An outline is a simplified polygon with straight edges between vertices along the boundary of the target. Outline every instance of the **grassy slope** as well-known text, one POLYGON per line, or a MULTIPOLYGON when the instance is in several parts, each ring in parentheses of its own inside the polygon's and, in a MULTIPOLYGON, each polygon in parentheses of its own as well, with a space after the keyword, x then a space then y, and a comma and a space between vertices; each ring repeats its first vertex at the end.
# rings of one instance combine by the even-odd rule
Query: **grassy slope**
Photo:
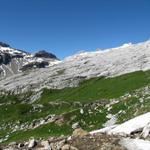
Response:
POLYGON ((27 140, 32 137, 39 138, 46 138, 50 136, 57 136, 64 135, 68 135, 72 133, 72 131, 71 127, 65 124, 66 125, 60 126, 59 126, 53 123, 49 124, 47 124, 39 127, 33 130, 21 131, 16 132, 12 134, 6 143, 8 143, 12 141, 18 141, 27 140))
POLYGON ((139 71, 140 72, 136 72, 127 74, 112 78, 95 78, 88 80, 82 82, 78 87, 74 88, 67 88, 60 90, 52 90, 44 89, 42 96, 39 102, 40 103, 46 103, 50 101, 56 101, 54 100, 61 101, 70 101, 68 102, 75 101, 79 101, 85 103, 95 100, 98 100, 104 98, 110 99, 111 98, 116 98, 123 95, 128 92, 132 92, 134 90, 144 86, 150 83, 150 77, 149 79, 150 73, 150 71, 145 72, 139 71))
MULTIPOLYGON (((145 86, 150 83, 150 71, 144 72, 140 71, 112 78, 95 78, 82 82, 78 87, 74 88, 67 88, 59 90, 55 90, 43 89, 43 93, 41 98, 35 104, 43 104, 44 107, 39 111, 32 112, 33 107, 32 104, 23 104, 19 103, 18 97, 13 95, 5 96, 0 96, 0 103, 4 103, 4 100, 8 102, 13 101, 14 103, 7 106, 6 105, 0 106, 0 113, 2 114, 0 117, 0 123, 17 122, 15 121, 26 122, 30 122, 35 119, 41 118, 50 114, 64 114, 67 123, 60 127, 54 124, 49 124, 45 125, 33 130, 15 132, 10 138, 9 141, 24 139, 28 139, 32 136, 37 137, 58 136, 58 132, 59 130, 59 135, 64 134, 70 134, 72 130, 71 129, 71 125, 76 122, 79 122, 82 127, 87 130, 91 130, 99 128, 107 121, 106 116, 108 110, 106 108, 100 107, 95 110, 88 107, 88 106, 84 108, 84 114, 80 114, 80 107, 75 107, 77 106, 71 105, 76 101, 78 101, 85 104, 97 100, 106 99, 117 98, 127 93, 131 93, 135 90, 145 86), (48 102, 55 102, 61 103, 59 106, 54 106, 48 102), (62 100, 68 102, 68 104, 61 104, 62 100), (51 129, 51 132, 48 132, 48 129, 51 129), (90 110, 93 113, 89 113, 90 110)), ((141 104, 136 98, 126 99, 126 102, 120 102, 112 107, 109 113, 115 114, 124 109, 128 113, 124 114, 119 115, 118 123, 129 119, 132 114, 136 113, 137 109, 141 104), (130 105, 132 107, 127 107, 130 105)), ((148 101, 145 100, 144 107, 140 108, 140 112, 144 112, 149 110, 148 101)), ((5 131, 0 131, 0 136, 6 135, 5 131)))

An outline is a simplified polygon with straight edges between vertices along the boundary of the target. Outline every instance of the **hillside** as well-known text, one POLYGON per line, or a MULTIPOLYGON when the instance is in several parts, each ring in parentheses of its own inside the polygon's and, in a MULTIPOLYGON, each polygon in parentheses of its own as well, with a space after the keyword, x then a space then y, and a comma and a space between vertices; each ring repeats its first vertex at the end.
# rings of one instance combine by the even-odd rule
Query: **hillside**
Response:
MULTIPOLYGON (((43 140, 53 139, 52 142, 61 141, 67 139, 72 135, 77 128, 81 128, 84 134, 89 133, 98 129, 113 126, 128 121, 128 120, 140 115, 145 114, 150 111, 150 70, 150 41, 138 44, 128 44, 121 47, 111 49, 103 51, 81 53, 67 58, 57 64, 54 64, 45 68, 39 68, 22 71, 0 80, 0 137, 1 147, 7 147, 9 143, 17 142, 17 149, 22 149, 19 144, 24 144, 23 148, 26 148, 25 143, 31 138, 33 138, 40 142, 43 140)), ((93 140, 96 145, 98 141, 104 145, 104 150, 109 148, 105 146, 109 143, 112 148, 116 145, 122 150, 124 149, 119 143, 120 135, 95 134, 94 137, 88 136, 82 141, 86 144, 90 143, 91 149, 93 146, 89 139, 93 140)), ((68 140, 70 144, 80 149, 87 149, 81 145, 80 138, 75 138, 75 140, 68 140)), ((139 137, 139 131, 134 131, 134 135, 127 135, 131 138, 139 137)), ((45 57, 45 53, 38 52, 35 57, 45 57)), ((149 141, 149 136, 145 138, 149 141)), ((125 134, 121 139, 127 136, 125 134)), ((124 144, 126 140, 123 139, 124 144)), ((55 150, 56 148, 51 148, 55 150)))
POLYGON ((0 136, 2 141, 8 142, 13 141, 27 140, 31 137, 39 138, 42 137, 44 138, 52 136, 69 135, 73 132, 72 126, 76 123, 79 124, 84 130, 90 131, 114 124, 123 122, 138 115, 145 113, 149 111, 149 90, 149 71, 146 72, 136 72, 116 77, 110 79, 96 78, 91 79, 81 83, 78 87, 74 88, 70 88, 61 90, 52 90, 44 89, 39 99, 31 104, 26 103, 27 99, 33 94, 27 92, 24 96, 22 95, 12 95, 10 94, 1 96, 0 100, 1 100, 1 128, 0 136))
POLYGON ((68 87, 72 87, 77 86, 80 81, 94 77, 111 77, 120 75, 141 70, 145 71, 150 69, 150 40, 142 43, 136 44, 126 44, 120 47, 116 48, 109 49, 101 51, 91 52, 86 52, 74 55, 69 57, 65 59, 59 63, 52 66, 28 72, 19 73, 1 81, 0 89, 5 90, 17 92, 23 92, 33 90, 39 90, 45 87, 52 88, 50 89, 59 88, 57 89, 68 87))

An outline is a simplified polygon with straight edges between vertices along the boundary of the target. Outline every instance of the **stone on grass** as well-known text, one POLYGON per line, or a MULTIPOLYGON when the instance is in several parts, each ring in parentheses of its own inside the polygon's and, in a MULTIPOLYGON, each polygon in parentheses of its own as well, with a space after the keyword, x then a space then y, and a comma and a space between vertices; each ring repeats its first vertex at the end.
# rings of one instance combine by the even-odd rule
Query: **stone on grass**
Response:
POLYGON ((72 124, 72 129, 76 129, 80 127, 79 122, 75 122, 77 123, 72 124))
POLYGON ((36 139, 31 139, 29 142, 28 148, 34 148, 37 144, 38 143, 34 140, 36 139))
POLYGON ((75 137, 80 137, 80 138, 85 136, 89 134, 89 133, 81 128, 78 128, 74 130, 72 136, 75 137))
POLYGON ((48 141, 41 141, 41 146, 45 147, 44 148, 44 150, 51 150, 51 147, 48 141))

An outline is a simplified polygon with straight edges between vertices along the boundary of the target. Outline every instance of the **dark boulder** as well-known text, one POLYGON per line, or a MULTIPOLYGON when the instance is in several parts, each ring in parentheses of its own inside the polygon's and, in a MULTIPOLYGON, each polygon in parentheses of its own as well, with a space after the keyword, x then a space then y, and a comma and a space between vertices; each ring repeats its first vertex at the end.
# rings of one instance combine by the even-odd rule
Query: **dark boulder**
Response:
POLYGON ((21 54, 17 54, 16 52, 16 54, 11 57, 14 58, 23 58, 23 55, 21 54))
POLYGON ((2 53, 4 54, 0 54, 0 64, 5 64, 6 65, 10 63, 12 58, 10 54, 6 53, 2 53))
POLYGON ((34 62, 24 65, 20 70, 24 71, 36 68, 44 68, 49 65, 49 63, 45 61, 41 61, 43 62, 34 62))

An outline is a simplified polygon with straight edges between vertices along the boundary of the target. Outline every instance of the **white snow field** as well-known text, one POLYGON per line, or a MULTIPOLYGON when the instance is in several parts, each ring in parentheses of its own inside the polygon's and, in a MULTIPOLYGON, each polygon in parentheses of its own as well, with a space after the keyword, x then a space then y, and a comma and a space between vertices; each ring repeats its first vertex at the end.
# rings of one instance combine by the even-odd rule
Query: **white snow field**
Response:
POLYGON ((100 133, 104 133, 112 135, 129 135, 134 132, 140 131, 143 133, 140 135, 148 136, 149 131, 150 131, 149 127, 150 121, 150 112, 143 114, 127 121, 119 125, 114 125, 110 126, 97 130, 90 132, 90 134, 100 133))
POLYGON ((135 139, 131 138, 124 138, 124 136, 126 137, 127 135, 130 136, 130 134, 138 131, 142 133, 140 135, 139 137, 145 138, 149 137, 150 131, 150 112, 149 112, 142 115, 138 116, 123 123, 119 125, 115 125, 108 127, 103 128, 99 130, 97 130, 90 132, 90 134, 105 133, 109 135, 122 135, 122 137, 120 141, 120 144, 129 150, 150 150, 150 141, 136 138, 135 139))
POLYGON ((126 148, 128 150, 150 150, 150 141, 139 139, 135 139, 125 138, 121 140, 120 143, 120 144, 126 148))

